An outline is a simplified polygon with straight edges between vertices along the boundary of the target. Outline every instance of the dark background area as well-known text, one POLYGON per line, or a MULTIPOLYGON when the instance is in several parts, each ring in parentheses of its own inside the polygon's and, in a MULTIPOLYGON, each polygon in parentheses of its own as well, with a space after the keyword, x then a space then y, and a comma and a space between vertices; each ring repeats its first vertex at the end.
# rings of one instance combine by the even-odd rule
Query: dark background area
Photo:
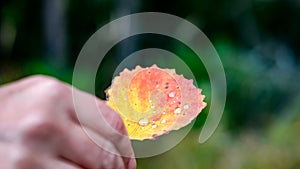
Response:
MULTIPOLYGON (((3 0, 0 4, 0 85, 33 74, 44 74, 56 77, 71 84, 73 67, 80 50, 91 35, 105 24, 119 17, 133 13, 142 12, 163 12, 176 15, 190 21, 202 30, 211 41, 219 54, 225 70, 227 82, 227 100, 224 114, 218 130, 208 142, 204 144, 197 143, 197 138, 208 112, 206 108, 198 117, 191 133, 176 147, 170 151, 158 156, 138 160, 139 168, 231 168, 254 168, 295 169, 300 167, 300 115, 300 84, 300 0, 207 0, 165 1, 151 0, 139 1, 106 0, 76 1, 44 0, 21 1, 3 0)), ((161 48, 174 52, 190 67, 196 78, 198 86, 202 88, 208 103, 210 98, 210 88, 209 79, 203 65, 190 49, 176 40, 160 35, 147 34, 129 38, 116 45, 105 57, 98 72, 103 78, 96 80, 96 94, 101 98, 105 98, 104 91, 111 83, 113 73, 118 64, 131 53, 140 49, 152 47, 161 48)))

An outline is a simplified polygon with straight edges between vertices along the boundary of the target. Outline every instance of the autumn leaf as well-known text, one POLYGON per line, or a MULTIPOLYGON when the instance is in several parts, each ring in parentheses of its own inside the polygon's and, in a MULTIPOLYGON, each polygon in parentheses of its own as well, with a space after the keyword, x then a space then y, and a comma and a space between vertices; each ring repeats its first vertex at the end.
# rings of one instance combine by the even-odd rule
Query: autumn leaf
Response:
POLYGON ((126 69, 118 76, 114 78, 111 87, 106 91, 108 100, 107 103, 110 107, 120 114, 127 129, 129 137, 136 140, 152 139, 173 130, 177 130, 189 124, 201 111, 207 104, 203 101, 205 96, 201 94, 201 89, 196 88, 193 84, 193 81, 185 79, 182 75, 177 75, 174 69, 162 69, 154 65, 153 66, 145 68, 138 66, 133 70, 126 69))

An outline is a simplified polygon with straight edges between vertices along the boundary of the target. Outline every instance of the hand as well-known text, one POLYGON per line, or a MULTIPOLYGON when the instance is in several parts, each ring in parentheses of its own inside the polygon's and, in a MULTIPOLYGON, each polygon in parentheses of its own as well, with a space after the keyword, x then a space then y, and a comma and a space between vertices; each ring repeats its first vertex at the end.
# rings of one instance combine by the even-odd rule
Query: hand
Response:
MULTIPOLYGON (((84 117, 87 119, 93 119, 88 107, 85 103, 78 105, 79 109, 75 111, 72 98, 72 87, 57 80, 46 76, 33 76, 4 86, 0 88, 0 168, 11 169, 110 169, 131 169, 136 167, 136 163, 129 138, 111 132, 112 128, 97 121, 97 119, 86 121, 80 121, 81 126, 76 115, 84 117), (101 139, 101 147, 96 145, 84 132, 81 125, 85 128, 101 139), (126 154, 130 157, 123 157, 118 154, 126 154), (118 152, 116 155, 110 152, 118 152)), ((98 99, 84 92, 75 89, 78 96, 85 100, 92 99, 96 100, 103 116, 108 123, 121 134, 128 135, 122 121, 118 114, 106 106, 105 102, 98 99)))

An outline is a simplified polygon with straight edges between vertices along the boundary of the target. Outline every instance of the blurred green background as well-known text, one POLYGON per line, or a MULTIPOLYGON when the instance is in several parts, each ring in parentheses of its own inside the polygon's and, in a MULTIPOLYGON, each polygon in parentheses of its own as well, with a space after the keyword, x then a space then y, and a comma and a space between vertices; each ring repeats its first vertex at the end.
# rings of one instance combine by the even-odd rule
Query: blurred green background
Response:
MULTIPOLYGON (((38 0, 26 1, 0 0, 0 85, 33 74, 44 74, 54 76, 71 84, 73 67, 77 57, 83 45, 94 32, 110 21, 122 16, 133 13, 151 11, 170 13, 186 19, 200 28, 212 42, 218 52, 226 73, 227 83, 227 102, 222 120, 215 134, 204 144, 198 144, 198 135, 207 115, 209 106, 199 115, 192 130, 186 138, 173 149, 163 154, 150 158, 138 159, 138 169, 145 169, 161 168, 166 169, 271 169, 300 169, 300 63, 300 0, 184 0, 163 1, 153 0, 136 1, 132 0, 94 0, 86 1, 38 0)), ((104 91, 110 84, 113 72, 121 61, 133 52, 144 48, 155 47, 165 49, 176 53, 191 69, 195 76, 198 85, 206 96, 206 102, 210 103, 210 86, 208 76, 202 63, 187 47, 173 39, 159 35, 146 34, 129 38, 116 45, 105 57, 99 69, 96 83, 97 87, 96 92, 100 98, 105 98, 104 91)))

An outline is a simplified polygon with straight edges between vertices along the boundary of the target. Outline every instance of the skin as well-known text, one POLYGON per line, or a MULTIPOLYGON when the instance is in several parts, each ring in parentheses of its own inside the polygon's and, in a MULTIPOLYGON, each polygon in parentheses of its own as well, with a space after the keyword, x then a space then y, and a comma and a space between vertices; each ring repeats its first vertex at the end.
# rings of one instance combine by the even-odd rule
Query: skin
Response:
POLYGON ((87 103, 78 104, 79 108, 75 113, 72 97, 72 87, 53 78, 44 76, 32 76, 0 87, 0 168, 11 169, 36 169, 34 168, 44 169, 132 169, 136 167, 136 163, 130 141, 127 136, 127 132, 119 115, 111 109, 102 101, 84 92, 74 89, 79 96, 84 100, 95 99, 100 109, 104 119, 110 125, 106 125, 96 120, 88 120, 94 119, 87 103), (89 131, 101 141, 101 147, 96 144, 87 136, 82 127, 89 131), (88 121, 78 121, 77 116, 84 116, 88 121), (114 129, 118 131, 121 135, 110 132, 114 129), (126 154, 128 157, 123 157, 117 154, 126 154))

